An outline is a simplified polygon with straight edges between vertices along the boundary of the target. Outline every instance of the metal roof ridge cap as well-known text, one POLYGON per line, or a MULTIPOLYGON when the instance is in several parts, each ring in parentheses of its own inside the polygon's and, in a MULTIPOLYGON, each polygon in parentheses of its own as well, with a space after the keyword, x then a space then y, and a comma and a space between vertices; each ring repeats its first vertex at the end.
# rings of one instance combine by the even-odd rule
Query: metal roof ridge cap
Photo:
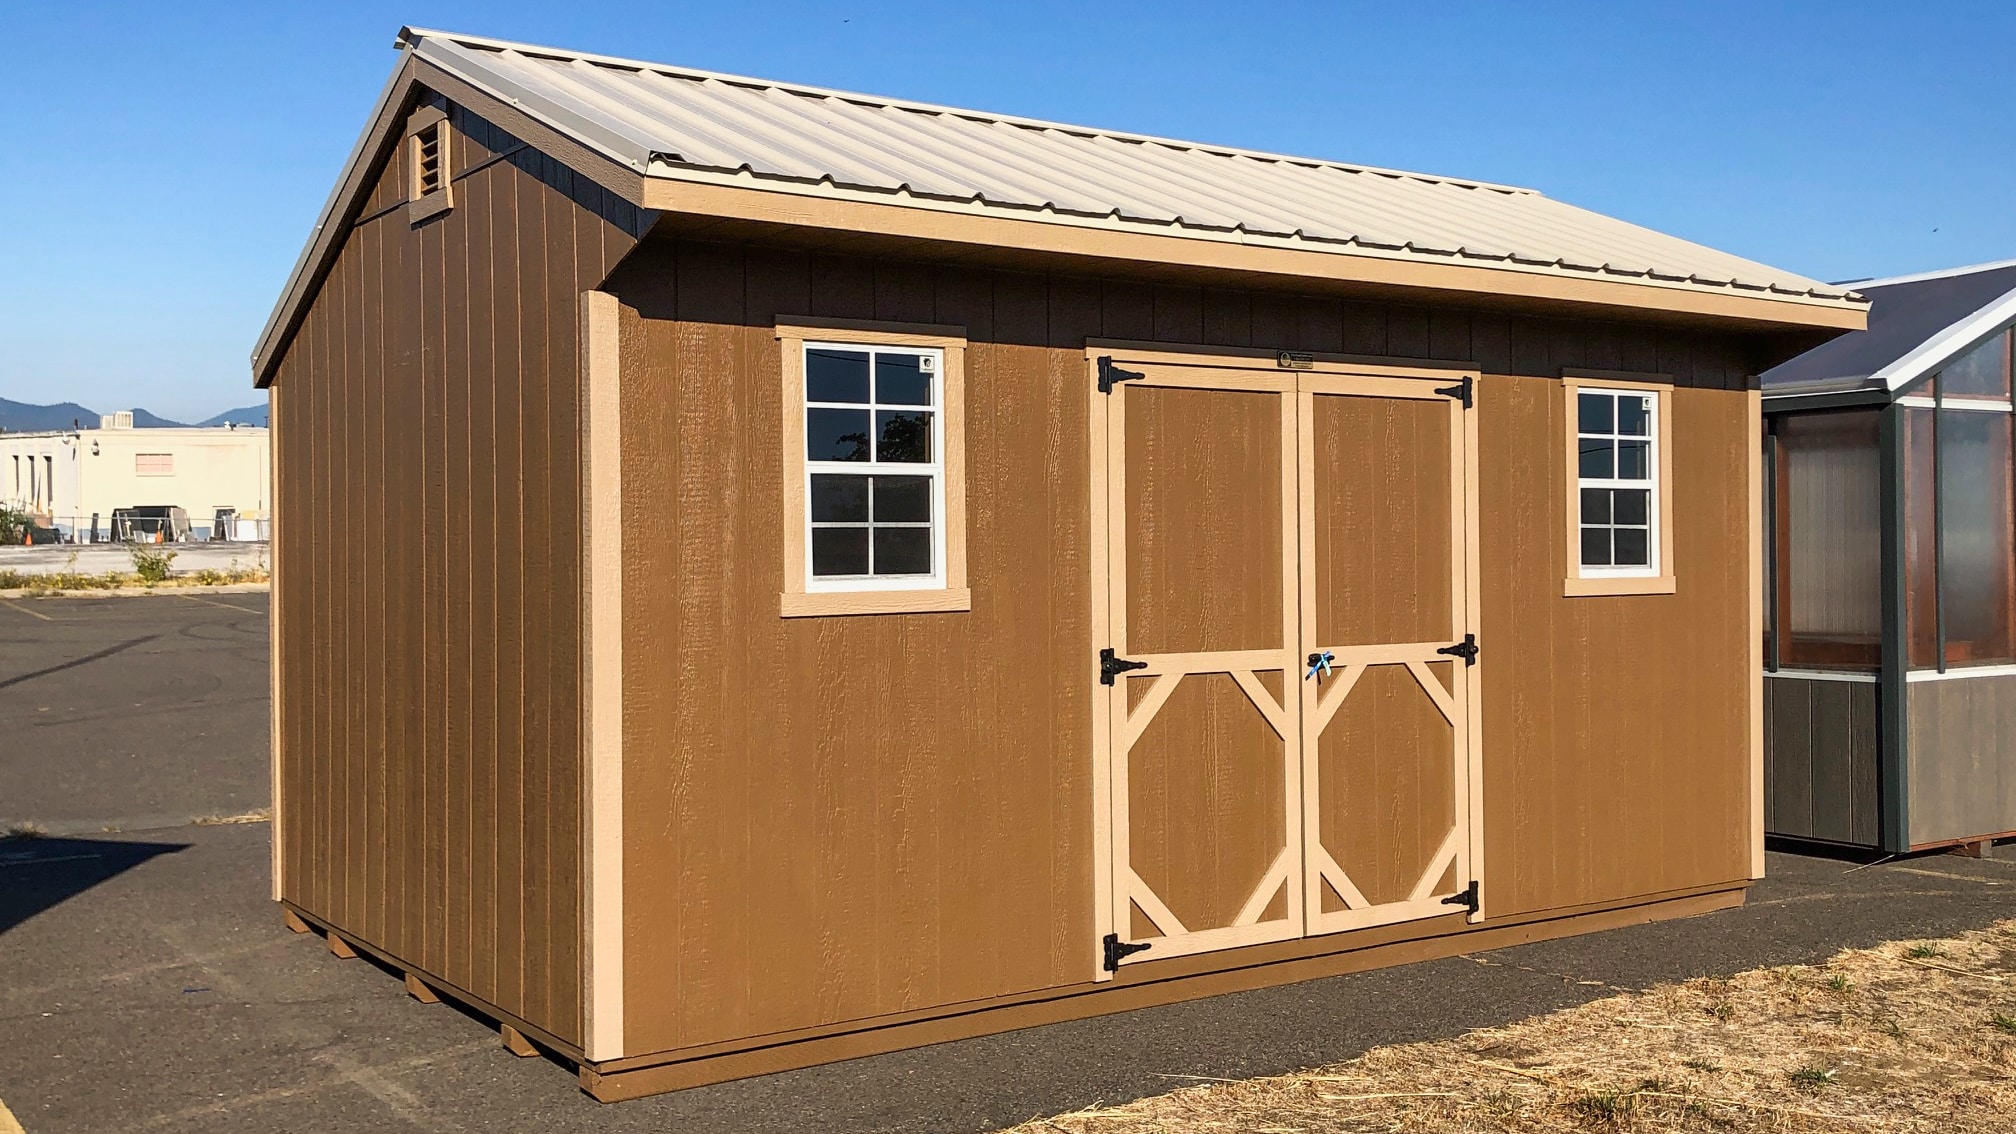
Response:
POLYGON ((502 102, 524 112, 643 173, 662 149, 656 139, 640 134, 632 127, 616 121, 598 122, 583 112, 558 104, 554 96, 532 90, 495 68, 485 66, 480 58, 457 43, 437 39, 420 42, 412 50, 413 57, 438 68, 502 102))
POLYGON ((1329 167, 1363 173, 1440 183, 1517 195, 1546 196, 1538 189, 1467 178, 1357 164, 1339 160, 1276 152, 1032 118, 832 88, 826 88, 635 59, 575 51, 547 46, 408 26, 401 29, 400 40, 418 47, 424 41, 479 45, 494 50, 643 71, 698 80, 714 80, 741 86, 775 89, 805 96, 836 99, 931 114, 943 114, 1029 128, 1108 137, 1124 141, 1157 144, 1216 155, 1329 167))
POLYGON ((1918 345, 1869 376, 1872 382, 1878 382, 1891 391, 1898 390, 1951 360, 1985 334, 2000 325, 2016 321, 2016 288, 2012 288, 1958 320, 1950 323, 1918 345))
POLYGON ((1830 285, 1858 291, 1864 288, 1882 287, 1954 277, 2007 268, 2016 267, 2016 258, 2009 259, 1888 277, 1844 281, 1830 285))

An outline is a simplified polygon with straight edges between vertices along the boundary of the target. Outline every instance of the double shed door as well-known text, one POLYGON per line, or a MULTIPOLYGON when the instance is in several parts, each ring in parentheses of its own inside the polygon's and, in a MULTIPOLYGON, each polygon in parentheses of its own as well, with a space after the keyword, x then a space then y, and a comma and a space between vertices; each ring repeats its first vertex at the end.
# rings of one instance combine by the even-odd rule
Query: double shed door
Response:
POLYGON ((1475 521, 1468 488, 1476 441, 1466 382, 1448 373, 1307 373, 1137 362, 1121 357, 1092 406, 1095 525, 1105 539, 1095 567, 1095 622, 1105 646, 1095 698, 1098 751, 1102 979, 1118 965, 1474 910, 1474 649, 1475 521))

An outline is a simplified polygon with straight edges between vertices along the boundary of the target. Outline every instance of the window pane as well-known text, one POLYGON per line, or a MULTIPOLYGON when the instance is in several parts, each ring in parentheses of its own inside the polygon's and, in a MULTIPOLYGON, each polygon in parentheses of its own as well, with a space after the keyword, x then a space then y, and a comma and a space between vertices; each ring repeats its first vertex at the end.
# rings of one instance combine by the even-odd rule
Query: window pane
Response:
POLYGON ((814 576, 857 575, 868 574, 869 565, 868 546, 869 528, 812 528, 812 568, 814 576))
POLYGON ((1581 438, 1580 443, 1580 477, 1595 479, 1610 479, 1615 475, 1614 464, 1615 442, 1597 439, 1581 438))
POLYGON ((1649 529, 1621 527, 1614 530, 1614 566, 1649 566, 1649 529))
POLYGON ((2006 331, 1982 346, 1950 363, 1941 371, 1938 379, 1940 392, 1947 396, 1972 397, 2003 397, 2009 393, 2008 366, 2010 359, 2010 334, 2006 331))
POLYGON ((1584 566, 1607 566, 1611 564, 1610 551, 1610 529, 1602 527, 1583 527, 1581 535, 1581 561, 1584 566))
POLYGON ((1612 395, 1600 393, 1578 392, 1579 418, 1579 433, 1613 433, 1613 408, 1615 399, 1612 395))
POLYGON ((931 574, 931 529, 923 527, 908 527, 890 528, 878 527, 874 530, 874 570, 877 575, 931 574))
POLYGON ((1878 662, 1881 635, 1878 413, 1874 410, 1784 416, 1775 419, 1777 499, 1774 519, 1783 532, 1772 537, 1784 551, 1777 565, 1781 660, 1793 665, 1872 667, 1878 662))
POLYGON ((808 401, 864 403, 869 402, 869 353, 813 348, 806 351, 806 396, 808 401))
POLYGON ((922 369, 923 356, 904 354, 881 354, 876 359, 875 389, 876 401, 882 404, 917 405, 929 405, 931 401, 930 390, 931 373, 922 369))
POLYGON ((1581 490, 1581 521, 1586 524, 1606 524, 1611 522, 1611 490, 1586 488, 1581 490))
POLYGON ((1902 408, 1905 521, 1903 557, 1906 589, 1907 659, 1910 666, 1930 667, 1937 664, 1937 597, 1934 450, 1935 410, 1914 408, 1902 408))
POLYGON ((813 408, 807 410, 807 459, 814 461, 866 461, 870 459, 869 427, 869 412, 864 410, 813 408))
POLYGON ((874 521, 881 523, 929 522, 931 518, 931 478, 918 476, 876 476, 874 480, 874 521))
POLYGON ((1649 525, 1649 490, 1621 489, 1611 491, 1614 503, 1613 520, 1617 524, 1649 525))
POLYGON ((911 463, 927 463, 931 461, 931 424, 933 416, 930 412, 877 410, 876 414, 878 438, 876 460, 884 462, 911 463))
POLYGON ((1649 480, 1649 441, 1618 441, 1617 446, 1617 465, 1616 478, 1622 480, 1649 480))
POLYGON ((868 477, 841 475, 813 475, 811 479, 810 504, 811 520, 816 523, 832 522, 865 523, 869 521, 868 500, 868 477))
POLYGON ((1948 661, 1962 663, 2012 660, 2009 629, 2010 545, 2010 415, 1998 412, 1948 411, 1939 414, 1938 430, 1941 548, 1940 591, 1948 661))
POLYGON ((1619 396, 1617 403, 1617 432, 1622 435, 1645 437, 1649 435, 1650 399, 1645 396, 1619 396))

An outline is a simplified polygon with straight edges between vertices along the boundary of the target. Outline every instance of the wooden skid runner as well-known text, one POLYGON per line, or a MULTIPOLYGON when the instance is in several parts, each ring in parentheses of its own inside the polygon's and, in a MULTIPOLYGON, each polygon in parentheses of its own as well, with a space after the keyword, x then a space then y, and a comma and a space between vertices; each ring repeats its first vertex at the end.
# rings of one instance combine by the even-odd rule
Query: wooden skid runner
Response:
POLYGON ((430 973, 424 973, 395 956, 366 943, 295 906, 282 901, 283 925, 294 933, 320 932, 331 954, 348 960, 363 956, 404 974, 402 988, 413 999, 424 1004, 435 1004, 447 997, 487 1018, 498 1028, 501 1045, 513 1055, 524 1057, 539 1055, 542 1048, 580 1066, 581 1052, 578 1046, 565 1042, 541 1028, 498 1009, 486 1001, 430 973))

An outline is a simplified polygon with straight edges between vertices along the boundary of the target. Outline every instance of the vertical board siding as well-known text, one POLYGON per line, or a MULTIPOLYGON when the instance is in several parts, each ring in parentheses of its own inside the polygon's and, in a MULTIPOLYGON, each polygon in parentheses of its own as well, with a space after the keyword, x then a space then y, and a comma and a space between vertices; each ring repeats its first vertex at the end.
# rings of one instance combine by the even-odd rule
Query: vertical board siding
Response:
POLYGON ((1878 770, 1877 686, 1874 682, 1767 676, 1765 680, 1766 754, 1766 830, 1773 835, 1874 847, 1880 841, 1877 788, 1878 770))
POLYGON ((2016 735, 2016 675, 1911 682, 1908 687, 1908 838, 1912 846, 2016 832, 2016 760, 2011 757, 2009 738, 2016 735))
POLYGON ((416 969, 458 987, 571 1043, 580 1040, 579 571, 573 538, 580 460, 575 315, 580 291, 596 286, 636 240, 637 211, 458 108, 454 109, 453 210, 416 228, 401 209, 403 155, 395 151, 278 371, 277 464, 286 493, 275 510, 288 557, 276 581, 281 661, 284 898, 416 969))
POLYGON ((1747 516, 1746 450, 1754 431, 1741 391, 1681 388, 1672 395, 1674 480, 1666 498, 1673 508, 1677 594, 1562 598, 1568 501, 1560 461, 1564 402, 1554 381, 1486 375, 1479 393, 1482 607, 1479 621, 1483 660, 1485 895, 1491 914, 1523 913, 1746 878, 1749 864, 1749 696, 1747 516))
POLYGON ((1488 375, 1482 386, 1485 757, 1486 902, 1494 915, 1555 908, 1748 878, 1748 683, 1745 447, 1755 433, 1745 405, 1755 344, 1736 336, 868 259, 659 239, 637 250, 606 286, 622 303, 624 585, 626 1051, 667 1051, 1089 981, 1092 925, 1090 610, 1084 347, 1089 336, 1471 361, 1488 375), (968 613, 782 619, 780 429, 797 427, 797 407, 782 406, 778 314, 956 324, 967 329, 968 613), (1674 378, 1678 595, 1565 599, 1560 367, 1655 370, 1674 378))

